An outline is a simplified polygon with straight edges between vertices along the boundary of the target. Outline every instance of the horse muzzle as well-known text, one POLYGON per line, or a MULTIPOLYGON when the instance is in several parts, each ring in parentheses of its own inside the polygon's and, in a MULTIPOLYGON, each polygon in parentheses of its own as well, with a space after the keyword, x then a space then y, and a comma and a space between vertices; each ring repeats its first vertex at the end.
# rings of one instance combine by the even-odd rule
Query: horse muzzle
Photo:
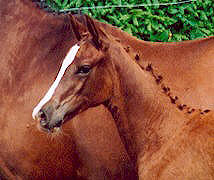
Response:
POLYGON ((82 103, 81 99, 75 98, 71 99, 73 100, 66 102, 68 103, 59 103, 55 101, 50 101, 48 102, 39 109, 38 108, 38 112, 33 113, 33 118, 37 120, 39 125, 39 129, 50 132, 54 132, 54 129, 57 128, 61 127, 63 124, 69 120, 70 120, 77 114, 81 112, 86 109, 88 108, 87 103, 85 103, 86 105, 86 107, 82 105, 82 103))
POLYGON ((64 114, 61 109, 58 110, 54 108, 54 107, 50 105, 51 106, 46 106, 40 109, 41 110, 37 113, 36 118, 38 121, 40 128, 45 131, 52 132, 53 132, 54 129, 57 128, 61 127, 63 123, 64 116, 65 112, 64 114))
POLYGON ((39 122, 41 127, 45 129, 50 130, 56 127, 61 127, 61 126, 63 122, 64 121, 60 119, 58 120, 50 121, 49 117, 48 117, 47 113, 42 110, 40 110, 39 115, 40 113, 39 118, 40 119, 39 122))

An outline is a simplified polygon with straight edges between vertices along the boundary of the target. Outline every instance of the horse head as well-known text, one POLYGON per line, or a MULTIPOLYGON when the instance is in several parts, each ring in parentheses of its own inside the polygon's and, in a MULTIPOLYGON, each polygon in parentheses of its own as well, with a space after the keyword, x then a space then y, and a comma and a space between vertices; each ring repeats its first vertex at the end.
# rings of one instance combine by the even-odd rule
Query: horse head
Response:
POLYGON ((87 108, 101 104, 108 100, 112 96, 113 80, 112 62, 108 58, 109 38, 107 34, 100 29, 97 29, 90 17, 86 16, 86 21, 89 33, 83 35, 85 36, 77 35, 82 37, 78 43, 70 49, 63 62, 60 70, 56 79, 44 97, 36 107, 33 113, 33 117, 38 119, 42 129, 51 132, 58 129, 66 120, 87 109, 87 108))

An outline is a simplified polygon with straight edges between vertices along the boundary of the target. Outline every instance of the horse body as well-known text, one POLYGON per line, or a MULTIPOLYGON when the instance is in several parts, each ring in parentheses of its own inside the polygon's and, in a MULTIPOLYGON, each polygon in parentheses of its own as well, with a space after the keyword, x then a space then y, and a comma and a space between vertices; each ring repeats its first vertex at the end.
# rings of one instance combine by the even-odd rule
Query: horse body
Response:
POLYGON ((213 179, 214 161, 214 140, 214 114, 208 110, 202 111, 199 109, 192 110, 192 116, 187 110, 187 114, 180 110, 189 109, 185 107, 180 108, 181 104, 177 102, 177 98, 173 99, 168 93, 156 73, 150 64, 144 70, 136 63, 131 60, 121 44, 114 41, 100 29, 96 29, 95 25, 91 19, 87 16, 87 23, 89 27, 90 34, 88 39, 79 42, 80 48, 73 62, 67 69, 51 99, 42 107, 36 117, 40 126, 44 129, 49 131, 69 120, 68 118, 77 115, 82 111, 90 107, 102 104, 106 106, 112 114, 122 141, 130 157, 138 172, 139 179, 174 179, 178 177, 181 179, 187 178, 192 179, 196 178, 201 179, 213 179))
POLYGON ((1 78, 0 82, 1 100, 0 124, 1 130, 0 142, 1 150, 0 155, 2 160, 5 164, 3 171, 9 170, 11 174, 5 177, 9 179, 21 178, 30 179, 33 177, 40 178, 67 177, 70 175, 75 174, 72 166, 73 158, 72 156, 74 144, 71 139, 64 137, 58 138, 61 143, 48 140, 47 136, 32 129, 33 123, 30 113, 36 99, 48 82, 45 78, 41 79, 37 78, 46 71, 54 76, 54 72, 48 71, 48 67, 56 69, 59 62, 50 63, 54 53, 47 57, 49 51, 63 39, 58 33, 63 33, 63 26, 64 20, 49 16, 35 8, 32 4, 26 1, 13 1, 6 3, 2 1, 1 10, 1 27, 0 36, 2 37, 0 55, 1 53, 1 78), (35 90, 32 85, 39 83, 39 80, 41 80, 40 89, 35 90), (60 161, 63 157, 67 162, 64 167, 62 167, 60 161), (61 149, 65 149, 64 155, 58 150, 54 152, 53 149, 61 149), (64 148, 63 142, 69 146, 70 150, 64 148), (58 35, 58 38, 51 38, 58 35), (47 23, 52 21, 52 24, 47 23), (67 171, 64 170, 66 166, 67 171), (32 98, 33 93, 35 96, 32 98), (48 42, 50 46, 46 43, 48 42))
POLYGON ((111 116, 102 106, 85 112, 76 118, 78 120, 68 124, 63 129, 63 133, 59 134, 54 137, 45 133, 35 129, 36 123, 31 117, 32 109, 48 89, 54 78, 66 53, 76 40, 68 16, 55 16, 47 14, 34 6, 32 2, 25 0, 16 0, 6 2, 0 1, 0 29, 1 45, 0 52, 1 56, 0 89, 0 129, 1 133, 0 140, 0 169, 1 179, 89 179, 124 179, 124 171, 131 171, 131 167, 127 165, 129 161, 127 154, 120 140, 111 116), (92 132, 91 128, 97 129, 96 136, 92 132), (101 127, 106 129, 105 133, 99 130, 101 127), (91 127, 88 129, 89 123, 91 123, 91 127), (111 138, 115 139, 112 142, 111 138))

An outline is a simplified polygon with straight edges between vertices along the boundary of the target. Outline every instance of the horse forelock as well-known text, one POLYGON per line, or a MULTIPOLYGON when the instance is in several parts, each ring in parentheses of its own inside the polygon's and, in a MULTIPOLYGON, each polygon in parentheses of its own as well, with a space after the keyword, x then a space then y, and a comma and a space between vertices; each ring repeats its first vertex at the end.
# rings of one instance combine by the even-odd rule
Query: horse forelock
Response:
POLYGON ((80 45, 79 44, 75 44, 69 51, 66 56, 61 66, 58 74, 54 82, 51 86, 50 88, 45 95, 40 101, 37 106, 33 109, 32 116, 34 120, 36 116, 40 110, 52 97, 62 78, 67 68, 71 65, 74 60, 77 53, 80 47, 80 45))

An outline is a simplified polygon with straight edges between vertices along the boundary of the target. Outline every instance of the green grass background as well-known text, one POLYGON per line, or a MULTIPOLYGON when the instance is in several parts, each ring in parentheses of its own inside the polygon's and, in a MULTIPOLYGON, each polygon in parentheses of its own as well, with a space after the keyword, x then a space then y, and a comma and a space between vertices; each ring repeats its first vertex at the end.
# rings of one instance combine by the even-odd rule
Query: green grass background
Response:
MULTIPOLYGON (((110 8, 102 9, 82 10, 82 12, 87 14, 103 22, 109 23, 120 28, 125 31, 141 39, 149 41, 159 41, 166 42, 188 40, 210 36, 214 36, 214 0, 197 0, 196 2, 174 5, 162 6, 164 5, 149 6, 137 8, 110 8)), ((45 0, 48 5, 55 11, 63 10, 67 10, 74 7, 87 7, 113 5, 117 5, 119 2, 119 0, 105 0, 101 1, 95 0, 45 0)), ((183 0, 121 0, 123 5, 128 4, 155 4, 176 2, 180 2, 183 0)), ((72 11, 73 14, 78 12, 72 11)))

